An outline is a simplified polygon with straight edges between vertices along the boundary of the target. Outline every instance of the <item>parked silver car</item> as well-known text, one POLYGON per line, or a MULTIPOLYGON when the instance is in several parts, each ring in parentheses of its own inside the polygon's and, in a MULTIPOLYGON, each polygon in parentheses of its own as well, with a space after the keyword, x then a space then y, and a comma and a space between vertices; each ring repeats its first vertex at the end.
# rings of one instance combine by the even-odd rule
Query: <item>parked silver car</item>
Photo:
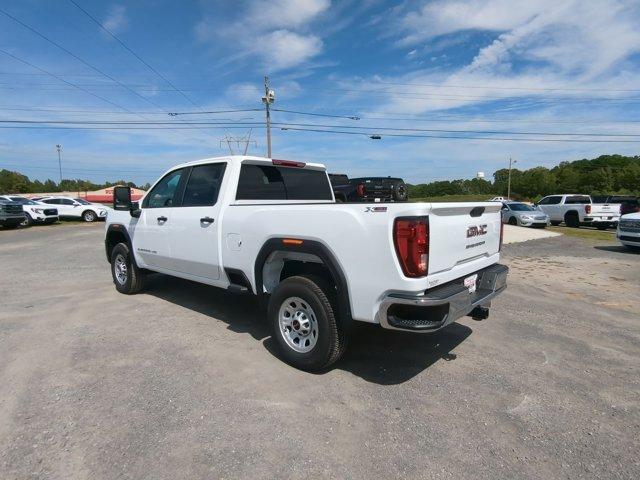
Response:
POLYGON ((540 210, 533 206, 520 202, 509 201, 511 202, 502 202, 502 222, 514 225, 532 227, 539 227, 544 228, 550 224, 550 217, 540 210))

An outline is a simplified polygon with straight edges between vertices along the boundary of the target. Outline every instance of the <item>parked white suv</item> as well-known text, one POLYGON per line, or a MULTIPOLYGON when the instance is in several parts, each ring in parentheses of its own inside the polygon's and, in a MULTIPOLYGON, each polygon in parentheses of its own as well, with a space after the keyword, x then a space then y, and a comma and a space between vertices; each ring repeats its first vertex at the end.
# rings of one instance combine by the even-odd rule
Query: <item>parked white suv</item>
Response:
POLYGON ((618 225, 616 235, 621 244, 631 249, 640 251, 640 213, 632 213, 621 216, 618 225))
POLYGON ((101 205, 91 203, 81 198, 75 198, 60 196, 50 196, 39 199, 41 203, 52 205, 58 209, 58 213, 60 217, 73 218, 79 218, 87 222, 92 222, 97 220, 106 218, 108 209, 101 205))
POLYGON ((537 203, 537 207, 549 216, 552 225, 558 225, 563 222, 569 227, 579 228, 582 225, 592 225, 601 230, 604 230, 616 225, 620 217, 620 204, 598 204, 594 203, 589 195, 567 194, 561 195, 552 195, 544 197, 537 203))
POLYGON ((6 200, 22 205, 23 211, 25 214, 25 220, 20 224, 24 226, 29 226, 35 223, 49 224, 58 221, 58 213, 57 209, 21 196, 13 195, 5 195, 0 197, 6 200))
POLYGON ((154 271, 246 294, 253 294, 268 303, 268 317, 274 339, 286 361, 303 370, 320 370, 337 360, 345 349, 352 320, 374 323, 388 329, 427 333, 436 331, 464 316, 487 319, 490 300, 506 288, 507 267, 499 264, 502 227, 499 203, 336 203, 324 165, 244 156, 208 159, 176 166, 163 175, 138 204, 131 202, 129 187, 114 187, 114 208, 107 217, 105 245, 115 287, 120 293, 131 294, 142 289, 145 271, 154 271))

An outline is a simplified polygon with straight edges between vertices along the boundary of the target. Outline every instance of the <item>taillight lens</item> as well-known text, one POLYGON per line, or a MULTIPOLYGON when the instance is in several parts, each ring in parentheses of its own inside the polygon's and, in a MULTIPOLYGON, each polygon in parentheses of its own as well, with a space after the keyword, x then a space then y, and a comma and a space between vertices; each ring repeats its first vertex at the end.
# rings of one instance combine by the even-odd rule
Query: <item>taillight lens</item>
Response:
POLYGON ((421 277, 426 275, 428 270, 429 238, 429 228, 428 217, 403 217, 395 219, 394 230, 394 241, 397 255, 404 273, 408 277, 421 277))
POLYGON ((365 185, 363 184, 358 184, 356 188, 357 195, 360 197, 362 197, 364 196, 366 192, 365 185))
POLYGON ((591 206, 592 205, 589 204, 585 205, 585 212, 588 214, 592 213, 591 212, 591 206))

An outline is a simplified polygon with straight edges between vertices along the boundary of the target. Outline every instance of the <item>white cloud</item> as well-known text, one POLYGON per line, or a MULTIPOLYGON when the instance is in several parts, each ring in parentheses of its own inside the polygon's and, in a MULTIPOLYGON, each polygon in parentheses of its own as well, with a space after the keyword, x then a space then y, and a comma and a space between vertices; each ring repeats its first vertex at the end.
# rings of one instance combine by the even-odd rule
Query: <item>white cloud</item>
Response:
POLYGON ((258 38, 258 50, 271 70, 279 70, 289 68, 304 62, 320 53, 323 45, 322 40, 314 35, 300 35, 294 32, 287 30, 277 30, 258 38))
POLYGON ((109 12, 107 16, 104 20, 102 24, 105 28, 113 33, 116 33, 124 30, 127 26, 129 21, 126 15, 126 8, 121 5, 114 5, 110 7, 109 12))
POLYGON ((238 20, 222 26, 213 15, 205 16, 195 27, 196 38, 202 42, 217 44, 222 40, 228 43, 231 38, 241 52, 228 57, 233 61, 252 55, 261 59, 267 69, 271 71, 281 70, 301 65, 322 52, 323 42, 319 36, 310 32, 309 24, 328 10, 331 5, 329 0, 254 0, 249 2, 245 10, 241 11, 238 20))

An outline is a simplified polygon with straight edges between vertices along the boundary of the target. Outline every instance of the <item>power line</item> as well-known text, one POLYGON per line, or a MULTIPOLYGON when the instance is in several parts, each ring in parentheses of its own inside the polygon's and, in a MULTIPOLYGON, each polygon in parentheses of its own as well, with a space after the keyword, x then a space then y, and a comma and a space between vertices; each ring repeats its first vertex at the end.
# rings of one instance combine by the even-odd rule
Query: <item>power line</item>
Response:
POLYGON ((354 120, 360 120, 361 117, 357 116, 339 115, 328 114, 324 114, 308 112, 296 111, 281 109, 272 108, 271 110, 286 113, 301 115, 314 116, 325 117, 338 118, 354 120))
MULTIPOLYGON (((302 127, 335 128, 359 130, 384 131, 447 133, 458 134, 510 135, 545 136, 555 136, 562 137, 566 136, 589 137, 640 137, 640 133, 611 133, 589 132, 551 132, 529 131, 483 130, 457 129, 389 127, 379 126, 354 126, 326 124, 283 122, 272 122, 273 126, 288 127, 302 127)), ((73 125, 77 124, 86 125, 142 125, 146 126, 157 125, 175 125, 175 122, 165 121, 98 120, 42 120, 20 119, 0 119, 0 124, 46 124, 73 125)), ((222 126, 231 125, 247 127, 262 125, 258 122, 222 121, 183 121, 180 125, 205 126, 213 125, 222 126)))
POLYGON ((161 73, 147 62, 127 45, 117 36, 107 28, 85 9, 74 0, 68 0, 74 5, 103 30, 121 45, 126 50, 160 78, 166 82, 171 88, 185 98, 188 102, 200 109, 200 105, 195 102, 161 73))
MULTIPOLYGON (((493 137, 460 136, 450 135, 399 134, 388 133, 384 137, 424 138, 434 138, 464 140, 506 141, 539 142, 560 142, 583 143, 640 143, 640 140, 595 140, 573 139, 551 139, 529 138, 521 138, 513 137, 509 138, 493 137)), ((346 131, 322 129, 301 128, 293 127, 284 127, 280 130, 305 131, 319 133, 345 134, 350 135, 362 135, 372 137, 371 132, 364 132, 346 131)), ((379 139, 383 136, 377 135, 373 135, 379 139)))

